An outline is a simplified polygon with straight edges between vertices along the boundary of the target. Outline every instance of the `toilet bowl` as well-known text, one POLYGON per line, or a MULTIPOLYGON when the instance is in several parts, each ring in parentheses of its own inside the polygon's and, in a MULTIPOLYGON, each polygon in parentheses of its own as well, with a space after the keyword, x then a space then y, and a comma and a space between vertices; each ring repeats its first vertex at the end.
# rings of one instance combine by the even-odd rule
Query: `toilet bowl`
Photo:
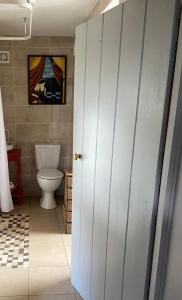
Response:
POLYGON ((40 200, 40 204, 42 208, 47 209, 54 209, 56 206, 56 202, 54 196, 54 192, 57 190, 61 183, 64 175, 63 174, 63 173, 56 169, 48 168, 41 168, 37 174, 37 178, 38 182, 39 185, 42 190, 42 196, 40 200))
POLYGON ((40 200, 40 204, 42 208, 47 209, 54 209, 56 206, 56 202, 54 197, 54 193, 59 187, 62 181, 63 177, 64 176, 62 172, 58 170, 60 154, 61 146, 59 145, 35 145, 36 166, 37 166, 38 171, 37 176, 37 180, 40 187, 42 191, 42 196, 40 200))

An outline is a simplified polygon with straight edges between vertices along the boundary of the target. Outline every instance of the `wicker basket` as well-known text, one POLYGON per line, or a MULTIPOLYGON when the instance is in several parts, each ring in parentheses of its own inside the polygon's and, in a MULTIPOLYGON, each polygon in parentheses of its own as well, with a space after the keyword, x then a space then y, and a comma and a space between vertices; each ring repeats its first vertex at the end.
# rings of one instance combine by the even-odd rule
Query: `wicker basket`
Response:
POLYGON ((65 181, 64 198, 64 205, 63 207, 64 221, 66 233, 71 234, 72 230, 71 231, 72 223, 71 225, 72 219, 72 173, 65 170, 65 181))
POLYGON ((72 223, 65 222, 65 230, 67 234, 71 234, 72 232, 72 223))
POLYGON ((65 206, 67 211, 70 212, 72 212, 72 200, 66 199, 66 201, 64 203, 65 206))
POLYGON ((72 189, 72 172, 69 172, 65 170, 65 185, 68 189, 72 189))
POLYGON ((72 212, 67 210, 65 206, 63 206, 63 210, 64 218, 65 222, 71 223, 72 221, 72 212))
POLYGON ((64 204, 66 208, 67 211, 71 212, 72 210, 72 173, 65 170, 65 182, 64 199, 64 204))
POLYGON ((64 195, 64 197, 65 201, 70 200, 72 200, 72 189, 68 188, 65 186, 64 195))

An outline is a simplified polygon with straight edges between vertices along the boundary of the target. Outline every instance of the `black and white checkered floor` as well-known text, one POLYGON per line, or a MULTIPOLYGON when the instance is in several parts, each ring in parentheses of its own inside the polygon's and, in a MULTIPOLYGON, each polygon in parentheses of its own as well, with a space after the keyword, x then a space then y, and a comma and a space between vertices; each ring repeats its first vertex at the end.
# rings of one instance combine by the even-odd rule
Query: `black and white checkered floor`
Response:
POLYGON ((9 267, 16 268, 20 266, 23 267, 28 267, 29 257, 29 216, 25 214, 2 214, 0 217, 0 267, 9 267))
POLYGON ((82 300, 72 286, 70 278, 71 254, 71 235, 65 234, 63 211, 63 203, 62 199, 58 200, 57 209, 47 210, 41 208, 39 198, 26 198, 22 206, 15 206, 15 209, 9 214, 0 214, 0 293, 0 299, 3 300, 53 300, 63 299, 68 300, 82 300))

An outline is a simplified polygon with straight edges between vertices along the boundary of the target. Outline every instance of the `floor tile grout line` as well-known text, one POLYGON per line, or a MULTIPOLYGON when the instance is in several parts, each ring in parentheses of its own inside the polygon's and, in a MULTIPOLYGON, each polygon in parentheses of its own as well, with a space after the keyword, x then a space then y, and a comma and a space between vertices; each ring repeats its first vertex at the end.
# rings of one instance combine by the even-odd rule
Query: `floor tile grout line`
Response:
MULTIPOLYGON (((70 272, 70 281, 71 279, 71 268, 68 257, 65 244, 64 240, 62 236, 62 233, 60 224, 58 214, 57 208, 56 210, 56 214, 58 222, 61 235, 61 236, 65 250, 66 255, 68 263, 68 265, 70 272)), ((74 292, 75 300, 77 300, 76 292, 74 287, 73 286, 74 292)), ((62 220, 60 221, 65 221, 63 219, 63 215, 61 213, 61 215, 62 220)))
MULTIPOLYGON (((58 214, 57 209, 56 210, 56 215, 59 228, 60 232, 63 245, 65 254, 66 256, 67 262, 70 270, 69 262, 66 249, 63 237, 62 238, 61 226, 60 226, 58 214)), ((71 270, 70 271, 71 273, 71 270)))

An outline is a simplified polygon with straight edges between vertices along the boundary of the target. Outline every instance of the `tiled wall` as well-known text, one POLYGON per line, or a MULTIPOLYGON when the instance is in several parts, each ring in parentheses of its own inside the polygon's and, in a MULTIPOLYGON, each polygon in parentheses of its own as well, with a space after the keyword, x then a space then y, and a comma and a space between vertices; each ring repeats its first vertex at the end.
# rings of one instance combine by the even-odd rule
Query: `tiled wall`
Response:
MULTIPOLYGON (((24 194, 27 196, 39 195, 40 191, 36 179, 36 173, 34 149, 35 143, 60 143, 62 146, 60 162, 60 169, 71 168, 72 144, 73 102, 73 52, 74 40, 70 37, 33 37, 31 40, 18 42, 0 41, 0 50, 9 50, 11 57, 11 63, 7 65, 0 63, 0 86, 2 90, 2 94, 5 122, 5 127, 9 130, 10 142, 15 144, 22 149, 22 166, 24 194), (28 91, 27 68, 27 55, 40 54, 67 55, 67 105, 57 105, 49 106, 45 105, 34 106, 28 105, 28 91)), ((10 176, 14 179, 14 169, 12 165, 10 167, 10 176)))

